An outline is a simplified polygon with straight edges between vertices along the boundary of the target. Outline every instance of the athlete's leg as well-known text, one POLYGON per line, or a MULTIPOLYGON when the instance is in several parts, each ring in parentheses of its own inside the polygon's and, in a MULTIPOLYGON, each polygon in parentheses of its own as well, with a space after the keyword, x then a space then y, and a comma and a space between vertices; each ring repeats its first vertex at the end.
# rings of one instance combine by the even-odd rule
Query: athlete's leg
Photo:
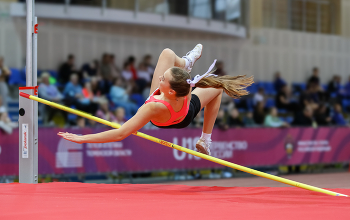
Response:
POLYGON ((190 73, 194 64, 201 56, 203 47, 201 44, 197 44, 194 49, 193 49, 186 54, 183 58, 178 57, 171 49, 164 49, 160 55, 157 64, 153 77, 150 92, 150 94, 154 92, 157 87, 159 87, 159 77, 163 75, 165 71, 174 66, 179 67, 184 69, 188 72, 190 73))
POLYGON ((204 120, 202 133, 201 137, 196 144, 196 147, 198 151, 205 154, 210 155, 211 135, 218 112, 220 107, 223 89, 207 88, 197 88, 191 93, 197 95, 201 103, 201 109, 204 108, 204 120))
POLYGON ((172 67, 176 66, 177 67, 184 68, 186 63, 186 61, 182 58, 178 57, 171 49, 165 48, 162 52, 159 57, 153 76, 150 92, 150 94, 154 92, 159 86, 159 77, 163 75, 165 71, 172 67))
POLYGON ((196 94, 200 100, 201 104, 201 109, 205 107, 204 112, 204 116, 203 133, 210 134, 212 133, 213 127, 220 107, 223 89, 209 88, 196 88, 192 93, 192 94, 196 94))

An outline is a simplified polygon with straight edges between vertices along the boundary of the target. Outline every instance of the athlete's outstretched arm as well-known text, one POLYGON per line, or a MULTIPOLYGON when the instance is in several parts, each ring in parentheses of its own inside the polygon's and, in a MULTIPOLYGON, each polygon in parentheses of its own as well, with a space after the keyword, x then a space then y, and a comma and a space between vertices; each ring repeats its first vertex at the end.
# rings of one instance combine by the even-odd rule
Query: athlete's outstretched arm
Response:
POLYGON ((57 134, 67 140, 77 143, 103 143, 120 141, 124 139, 141 128, 157 115, 157 111, 155 111, 154 107, 154 103, 148 103, 143 106, 133 117, 122 125, 119 129, 115 129, 99 133, 79 136, 74 134, 68 133, 60 132, 57 134))

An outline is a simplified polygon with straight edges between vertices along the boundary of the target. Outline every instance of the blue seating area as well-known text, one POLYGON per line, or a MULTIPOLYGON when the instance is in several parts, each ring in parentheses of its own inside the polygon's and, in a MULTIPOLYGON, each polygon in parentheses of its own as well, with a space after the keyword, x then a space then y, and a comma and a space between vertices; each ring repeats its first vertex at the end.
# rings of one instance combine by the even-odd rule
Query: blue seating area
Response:
POLYGON ((11 74, 9 78, 9 85, 13 85, 24 86, 26 85, 26 80, 25 71, 23 69, 21 70, 13 68, 10 69, 11 73, 11 74))
MULTIPOLYGON (((9 85, 24 86, 26 85, 26 69, 24 68, 20 69, 14 68, 10 68, 11 74, 9 78, 9 85)), ((37 73, 37 77, 39 78, 43 72, 49 72, 51 76, 57 79, 58 77, 58 72, 55 70, 38 70, 37 73)))
POLYGON ((266 94, 269 95, 275 95, 277 94, 277 90, 276 92, 273 82, 258 82, 257 85, 258 88, 262 88, 264 89, 266 94))

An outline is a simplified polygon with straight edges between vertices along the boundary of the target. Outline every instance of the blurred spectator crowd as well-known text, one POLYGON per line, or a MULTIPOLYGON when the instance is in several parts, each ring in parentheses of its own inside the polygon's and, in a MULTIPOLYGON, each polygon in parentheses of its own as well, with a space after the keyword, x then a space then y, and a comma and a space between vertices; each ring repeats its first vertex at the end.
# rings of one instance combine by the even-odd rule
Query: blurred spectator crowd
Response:
MULTIPOLYGON (((115 55, 106 53, 102 55, 100 62, 96 60, 83 64, 80 68, 76 68, 74 55, 68 55, 66 62, 61 64, 55 76, 49 72, 40 73, 39 96, 47 100, 62 104, 71 108, 77 109, 107 120, 122 124, 136 113, 139 107, 143 104, 149 93, 154 67, 151 63, 152 57, 146 54, 136 67, 136 59, 132 56, 128 57, 125 61, 122 68, 118 67, 115 62, 115 55)), ((59 125, 63 126, 67 124, 73 126, 83 127, 88 126, 99 126, 92 121, 88 121, 75 115, 65 113, 47 106, 41 106, 41 111, 44 125, 59 125)))
MULTIPOLYGON (((283 78, 281 73, 277 72, 272 82, 257 82, 248 88, 250 95, 235 100, 224 94, 219 112, 215 124, 219 128, 225 130, 232 127, 275 127, 308 126, 314 127, 335 125, 340 126, 348 126, 347 114, 350 110, 350 80, 345 84, 341 84, 341 76, 335 75, 327 85, 320 84, 319 71, 315 66, 309 79, 304 83, 293 83, 289 85, 283 78)), ((152 55, 145 55, 140 62, 136 62, 135 57, 131 56, 125 59, 122 69, 116 63, 116 57, 112 54, 104 53, 100 60, 93 60, 84 64, 79 69, 75 64, 75 55, 68 55, 67 60, 58 67, 57 71, 38 71, 39 97, 54 102, 95 115, 106 120, 122 124, 133 116, 149 95, 151 82, 155 67, 152 63, 152 55)), ((7 105, 9 94, 9 86, 25 86, 25 80, 25 70, 9 69, 4 64, 4 59, 0 56, 0 129, 8 133, 12 132, 12 128, 16 127, 9 117, 7 105)), ((44 105, 39 105, 39 113, 42 120, 41 124, 45 126, 71 126, 75 127, 100 126, 94 122, 44 105)), ((197 116, 192 123, 192 127, 202 127, 203 121, 203 110, 197 116)), ((216 66, 218 75, 226 75, 223 63, 219 61, 216 66)), ((156 128, 149 123, 144 128, 156 128)))
POLYGON ((257 82, 248 89, 251 94, 238 100, 233 100, 227 96, 223 98, 223 104, 221 108, 216 121, 216 125, 222 129, 227 129, 231 127, 279 127, 302 126, 318 127, 323 126, 348 126, 349 122, 348 115, 350 111, 350 77, 348 82, 343 85, 341 83, 341 77, 335 74, 328 84, 321 85, 320 80, 318 67, 312 68, 312 74, 305 83, 293 83, 290 85, 283 79, 280 72, 276 72, 272 82, 257 82))

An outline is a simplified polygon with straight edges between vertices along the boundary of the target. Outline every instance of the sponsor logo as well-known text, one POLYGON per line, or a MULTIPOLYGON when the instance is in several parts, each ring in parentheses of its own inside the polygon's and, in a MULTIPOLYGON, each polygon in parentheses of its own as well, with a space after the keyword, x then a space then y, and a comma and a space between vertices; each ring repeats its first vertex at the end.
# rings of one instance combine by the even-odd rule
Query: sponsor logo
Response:
MULTIPOLYGON (((232 153, 236 150, 246 150, 248 149, 248 145, 247 141, 241 141, 237 140, 235 141, 212 141, 211 147, 210 148, 211 152, 211 156, 221 159, 226 159, 233 158, 234 154, 232 153)), ((199 138, 200 137, 193 137, 195 138, 189 137, 188 138, 184 137, 183 136, 181 146, 196 151, 196 144, 199 138)), ((183 160, 187 158, 189 160, 195 159, 196 160, 200 160, 201 158, 174 149, 173 152, 174 158, 177 160, 183 160)), ((178 139, 176 136, 173 140, 173 144, 178 144, 178 139)))
POLYGON ((298 152, 326 152, 331 151, 332 148, 331 147, 328 141, 329 140, 300 140, 302 141, 298 141, 298 149, 297 147, 298 152))
POLYGON ((22 158, 28 158, 28 124, 22 124, 22 158))
MULTIPOLYGON (((84 157, 83 149, 84 145, 71 142, 66 140, 62 138, 59 142, 56 154, 56 168, 78 168, 83 167, 83 155, 84 157)), ((129 149, 123 149, 123 142, 113 142, 111 143, 87 143, 85 152, 87 157, 125 157, 132 156, 132 151, 129 149)))
POLYGON ((23 144, 24 151, 28 150, 28 146, 27 143, 28 145, 27 140, 27 132, 25 132, 23 133, 24 137, 23 144))
POLYGON ((87 143, 86 147, 87 149, 85 154, 89 157, 125 157, 132 156, 132 151, 129 149, 123 149, 123 142, 113 142, 109 143, 87 143))
POLYGON ((291 158, 294 151, 295 141, 293 137, 291 137, 293 136, 289 134, 289 136, 288 134, 285 140, 285 144, 284 145, 285 149, 288 159, 290 159, 291 158))

